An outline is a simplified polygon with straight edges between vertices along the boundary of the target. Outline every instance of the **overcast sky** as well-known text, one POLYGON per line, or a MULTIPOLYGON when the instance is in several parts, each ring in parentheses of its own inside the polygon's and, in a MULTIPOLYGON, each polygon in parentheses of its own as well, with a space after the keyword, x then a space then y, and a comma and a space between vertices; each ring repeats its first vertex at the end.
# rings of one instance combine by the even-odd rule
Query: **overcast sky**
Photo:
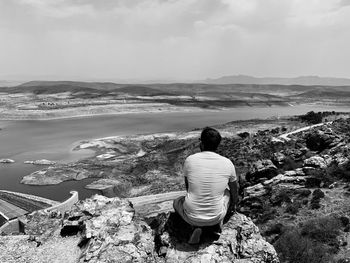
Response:
POLYGON ((7 78, 16 76, 35 77, 42 76, 89 79, 201 79, 226 75, 244 74, 258 76, 292 77, 302 75, 312 75, 342 77, 350 77, 350 0, 0 0, 0 78, 7 78))

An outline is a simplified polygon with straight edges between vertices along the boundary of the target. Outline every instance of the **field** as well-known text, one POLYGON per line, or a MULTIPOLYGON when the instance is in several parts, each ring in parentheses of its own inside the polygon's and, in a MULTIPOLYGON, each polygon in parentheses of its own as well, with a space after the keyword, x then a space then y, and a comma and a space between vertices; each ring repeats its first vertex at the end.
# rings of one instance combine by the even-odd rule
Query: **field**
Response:
POLYGON ((284 86, 280 85, 258 85, 236 84, 227 85, 207 84, 165 84, 131 85, 110 83, 66 82, 45 82, 35 81, 12 87, 0 87, 0 109, 1 119, 44 119, 111 114, 146 112, 157 112, 219 110, 236 107, 272 106, 277 105, 292 106, 298 104, 344 105, 350 104, 350 87, 305 86, 295 85, 284 86))

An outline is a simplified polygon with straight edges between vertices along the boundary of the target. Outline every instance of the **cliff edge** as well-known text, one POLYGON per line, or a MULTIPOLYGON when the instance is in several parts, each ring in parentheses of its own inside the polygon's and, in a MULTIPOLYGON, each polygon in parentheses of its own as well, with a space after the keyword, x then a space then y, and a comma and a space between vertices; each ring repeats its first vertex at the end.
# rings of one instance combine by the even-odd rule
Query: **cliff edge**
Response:
POLYGON ((56 212, 37 211, 25 217, 25 234, 17 236, 0 236, 0 262, 99 262, 242 262, 268 262, 275 263, 279 262, 275 249, 261 236, 258 228, 249 218, 241 214, 235 214, 226 222, 220 236, 212 237, 208 236, 198 245, 189 245, 186 241, 189 226, 184 225, 177 219, 174 213, 163 213, 151 218, 143 218, 135 215, 135 211, 128 199, 108 198, 100 195, 96 195, 91 198, 82 201, 75 205, 71 211, 63 216, 56 212))

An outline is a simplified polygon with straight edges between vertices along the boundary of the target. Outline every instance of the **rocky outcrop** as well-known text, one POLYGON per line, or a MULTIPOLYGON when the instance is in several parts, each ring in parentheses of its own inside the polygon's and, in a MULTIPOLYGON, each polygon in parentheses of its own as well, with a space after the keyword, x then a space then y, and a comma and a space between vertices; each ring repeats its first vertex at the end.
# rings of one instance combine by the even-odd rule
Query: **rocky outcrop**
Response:
POLYGON ((267 159, 263 160, 259 160, 253 163, 249 171, 246 176, 249 181, 251 180, 256 181, 263 178, 268 179, 269 179, 277 175, 277 167, 273 164, 271 160, 267 159))
POLYGON ((55 161, 51 161, 46 159, 39 159, 41 160, 30 161, 26 161, 23 163, 27 164, 40 165, 53 165, 57 163, 55 161))
POLYGON ((15 161, 11 159, 0 159, 0 163, 14 163, 15 161))
POLYGON ((100 190, 103 194, 103 195, 111 197, 116 196, 121 197, 125 197, 129 196, 130 191, 132 187, 131 183, 124 180, 108 179, 100 179, 98 180, 93 182, 87 185, 86 186, 85 188, 89 189, 100 190))
MULTIPOLYGON (((34 185, 51 185, 58 184, 65 181, 70 180, 80 180, 88 178, 93 175, 95 175, 95 177, 99 177, 99 173, 95 174, 94 169, 88 169, 88 165, 84 164, 78 165, 74 164, 49 166, 48 168, 42 170, 36 171, 30 174, 23 177, 21 183, 25 184, 34 185)), ((100 176, 101 176, 103 172, 99 170, 100 176)))
POLYGON ((314 156, 309 158, 304 161, 304 166, 306 167, 310 167, 324 169, 328 167, 332 160, 333 159, 328 156, 323 157, 319 156, 314 156))
POLYGON ((156 247, 158 254, 164 259, 160 262, 167 262, 171 263, 180 262, 254 262, 279 262, 277 255, 273 247, 263 239, 256 225, 248 218, 241 214, 234 214, 224 226, 220 235, 216 235, 212 233, 210 228, 204 228, 202 241, 196 248, 186 243, 193 230, 187 225, 175 214, 168 214, 160 221, 165 223, 164 228, 160 223, 160 229, 157 229, 158 235, 156 239, 156 247))
POLYGON ((314 151, 318 151, 320 152, 326 149, 331 148, 335 146, 341 141, 341 137, 337 136, 333 131, 332 129, 328 128, 324 128, 322 129, 314 130, 306 135, 306 144, 309 149, 314 151))
POLYGON ((168 213, 144 220, 135 216, 135 212, 127 199, 107 198, 98 194, 75 205, 71 211, 63 217, 58 212, 36 212, 26 217, 25 239, 16 237, 0 237, 0 262, 7 262, 137 262, 251 262, 279 262, 274 248, 262 238, 257 228, 250 219, 240 214, 234 214, 225 225, 220 236, 215 239, 207 237, 198 245, 194 246, 187 244, 187 238, 189 226, 184 224, 176 225, 178 221, 174 220, 175 213, 168 213), (66 254, 72 258, 62 261, 62 255, 57 259, 53 257, 63 250, 64 244, 68 245, 66 254), (11 248, 20 245, 29 248, 18 253, 11 248), (46 255, 36 253, 31 247, 35 246, 39 252, 44 248, 49 251, 46 255), (11 244, 10 248, 6 242, 11 244))

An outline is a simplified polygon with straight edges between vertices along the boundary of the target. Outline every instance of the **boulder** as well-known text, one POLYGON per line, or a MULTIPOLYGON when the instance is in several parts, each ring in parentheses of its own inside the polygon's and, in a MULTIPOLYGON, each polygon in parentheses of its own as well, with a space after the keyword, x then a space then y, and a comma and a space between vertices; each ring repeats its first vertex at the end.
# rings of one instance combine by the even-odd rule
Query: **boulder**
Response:
POLYGON ((277 152, 273 154, 273 160, 274 162, 279 164, 279 165, 283 164, 284 161, 286 157, 283 153, 279 152, 277 152))
POLYGON ((341 140, 341 139, 334 134, 332 133, 327 133, 321 130, 316 130, 309 132, 306 136, 305 141, 306 139, 306 144, 309 149, 313 151, 318 151, 320 152, 326 149, 332 148, 333 147, 337 145, 341 140))
POLYGON ((175 214, 171 214, 164 217, 162 221, 166 223, 158 223, 159 227, 156 230, 156 247, 160 255, 165 258, 161 262, 175 263, 176 262, 186 262, 190 263, 201 262, 256 262, 275 262, 279 262, 275 249, 262 237, 257 226, 253 223, 251 219, 241 214, 235 213, 224 225, 220 235, 212 234, 210 228, 203 228, 203 232, 200 245, 192 246, 187 243, 189 236, 193 230, 175 214))
POLYGON ((283 153, 284 155, 289 157, 294 160, 297 161, 301 160, 302 156, 304 155, 304 151, 298 149, 292 148, 288 148, 283 151, 283 153))
POLYGON ((277 169, 277 167, 273 164, 271 160, 267 159, 263 160, 261 160, 257 161, 252 164, 246 177, 248 181, 255 181, 260 179, 261 178, 265 178, 269 179, 277 175, 278 174, 277 169))
POLYGON ((310 167, 322 169, 328 168, 327 167, 330 163, 329 158, 324 158, 320 156, 313 156, 305 160, 304 161, 304 167, 310 167))
POLYGON ((303 176, 298 176, 295 174, 294 174, 291 176, 290 176, 286 173, 284 174, 280 174, 262 183, 265 185, 275 185, 281 183, 288 183, 299 184, 303 184, 306 182, 306 178, 303 176))
POLYGON ((244 190, 244 196, 247 197, 258 197, 266 194, 267 192, 263 184, 260 183, 246 188, 244 190))
POLYGON ((350 161, 350 159, 347 157, 346 157, 342 154, 339 153, 333 156, 334 161, 339 167, 343 167, 347 165, 350 161))
POLYGON ((284 174, 286 176, 305 176, 305 174, 301 168, 298 168, 294 170, 285 171, 284 174))

